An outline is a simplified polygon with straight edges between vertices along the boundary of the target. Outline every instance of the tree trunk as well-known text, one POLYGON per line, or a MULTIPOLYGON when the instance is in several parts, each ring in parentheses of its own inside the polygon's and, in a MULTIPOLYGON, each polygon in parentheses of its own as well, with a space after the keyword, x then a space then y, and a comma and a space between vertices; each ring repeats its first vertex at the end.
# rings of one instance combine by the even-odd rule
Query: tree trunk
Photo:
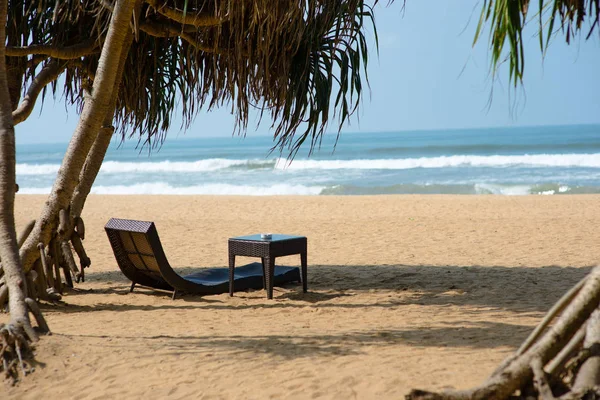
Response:
MULTIPOLYGON (((93 184, 99 172, 114 132, 114 128, 112 125, 114 118, 114 113, 120 88, 125 65, 133 39, 133 32, 129 30, 125 39, 121 53, 115 82, 113 88, 109 107, 104 119, 103 124, 88 154, 84 165, 79 177, 79 182, 76 188, 71 201, 71 217, 76 218, 80 217, 86 200, 91 190, 93 184)), ((136 5, 134 13, 139 14, 140 5, 136 5)))
MULTIPOLYGON (((114 128, 112 125, 126 61, 129 55, 134 36, 132 31, 128 30, 119 59, 119 64, 109 106, 101 128, 89 152, 79 177, 79 182, 75 189, 71 200, 70 209, 70 217, 72 221, 76 221, 76 223, 70 225, 70 230, 67 234, 70 238, 74 248, 79 257, 81 266, 81 277, 84 278, 84 269, 90 266, 91 262, 85 251, 82 241, 84 237, 83 221, 81 215, 85 202, 100 169, 114 132, 114 128)), ((141 10, 141 1, 137 0, 134 6, 134 20, 138 21, 141 10)))
POLYGON ((64 158, 51 193, 41 214, 32 232, 21 248, 20 254, 25 272, 29 271, 39 256, 37 245, 41 242, 45 244, 49 243, 58 224, 58 214, 61 209, 67 210, 87 156, 95 140, 109 109, 114 85, 119 65, 120 56, 129 28, 134 2, 126 0, 117 0, 114 7, 106 39, 104 43, 90 96, 86 99, 79 121, 64 158))
MULTIPOLYGON (((2 207, 0 214, 0 256, 2 260, 5 278, 10 294, 10 308, 12 318, 28 320, 28 315, 25 303, 25 279, 19 260, 14 219, 14 204, 16 184, 16 156, 14 130, 12 119, 12 109, 6 73, 5 40, 5 26, 3 22, 0 26, 0 203, 2 207)), ((7 13, 7 0, 0 0, 0 21, 5 21, 7 13)))
MULTIPOLYGON (((17 354, 21 360, 23 351, 28 351, 28 341, 37 341, 37 336, 31 327, 26 300, 27 291, 25 277, 21 265, 17 243, 14 219, 14 203, 16 187, 16 163, 14 127, 12 121, 12 109, 6 73, 5 39, 5 23, 7 16, 7 0, 0 0, 0 60, 0 203, 2 207, 0 214, 0 256, 2 260, 6 285, 8 289, 9 299, 10 324, 0 326, 0 334, 4 343, 0 352, 0 357, 3 361, 2 370, 8 365, 14 364, 7 362, 17 354)), ((22 360, 17 364, 25 373, 22 360)), ((4 373, 12 376, 11 366, 4 373)))

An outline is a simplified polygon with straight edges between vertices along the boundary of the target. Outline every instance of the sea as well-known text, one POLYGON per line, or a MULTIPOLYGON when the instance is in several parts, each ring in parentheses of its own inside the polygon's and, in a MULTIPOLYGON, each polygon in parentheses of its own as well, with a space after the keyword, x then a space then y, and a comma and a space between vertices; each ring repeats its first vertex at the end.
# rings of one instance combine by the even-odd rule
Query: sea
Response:
MULTIPOLYGON (((359 195, 410 194, 563 195, 600 192, 600 125, 573 125, 569 126, 553 126, 383 132, 342 133, 336 142, 337 134, 326 134, 320 146, 311 153, 304 147, 291 160, 288 153, 273 150, 274 140, 269 136, 186 137, 167 138, 160 147, 152 149, 139 145, 136 139, 112 142, 91 193, 127 195, 141 194, 152 195, 359 195)), ((19 194, 49 194, 68 144, 17 144, 17 182, 20 187, 19 194)))

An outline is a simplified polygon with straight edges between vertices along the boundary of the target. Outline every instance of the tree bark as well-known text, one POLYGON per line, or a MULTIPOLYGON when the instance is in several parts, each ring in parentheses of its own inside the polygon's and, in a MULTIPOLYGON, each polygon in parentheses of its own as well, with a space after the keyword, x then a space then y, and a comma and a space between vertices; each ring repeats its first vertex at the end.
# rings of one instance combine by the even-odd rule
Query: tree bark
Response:
MULTIPOLYGON (((16 183, 16 158, 14 128, 12 120, 12 106, 7 82, 5 48, 6 39, 5 32, 5 24, 1 22, 0 27, 0 203, 2 207, 0 214, 0 256, 3 263, 4 277, 9 293, 9 308, 11 315, 11 322, 30 326, 29 318, 25 301, 26 294, 25 277, 21 265, 17 243, 14 218, 14 206, 16 183)), ((0 0, 0 21, 7 21, 7 0, 0 0)))
POLYGON ((598 353, 598 348, 600 345, 600 310, 596 309, 593 313, 588 322, 583 346, 584 350, 592 353, 590 357, 584 362, 577 374, 573 387, 573 392, 584 392, 600 385, 600 353, 598 353))
MULTIPOLYGON (((0 211, 0 256, 3 262, 4 278, 9 298, 10 323, 0 325, 0 335, 3 344, 0 350, 0 357, 2 361, 2 368, 7 376, 12 376, 15 381, 20 371, 24 376, 27 372, 22 360, 31 356, 29 341, 37 341, 38 337, 31 325, 26 298, 27 289, 25 276, 21 264, 17 242, 14 217, 14 204, 16 188, 16 159, 14 126, 12 120, 12 107, 8 84, 5 51, 6 38, 7 0, 0 0, 0 203, 3 207, 0 211), (18 359, 18 364, 13 363, 13 359, 18 359)), ((7 295, 2 293, 0 297, 7 295)))
POLYGON ((49 243, 57 226, 59 210, 68 208, 86 158, 95 140, 110 106, 110 102, 119 64, 121 51, 126 38, 132 13, 134 2, 126 0, 116 0, 106 39, 103 46, 91 94, 85 101, 81 116, 64 158, 51 193, 41 214, 32 232, 21 248, 20 254, 24 269, 27 273, 32 267, 39 255, 37 248, 38 242, 49 243))
MULTIPOLYGON (((88 154, 84 165, 79 177, 79 182, 74 192, 71 202, 71 217, 76 218, 80 217, 86 200, 91 190, 93 184, 99 172, 114 132, 114 128, 112 125, 114 118, 114 113, 121 84, 126 61, 133 41, 133 31, 128 31, 120 55, 116 78, 111 95, 111 100, 101 128, 88 154)), ((135 13, 139 15, 139 6, 136 5, 135 13)))
POLYGON ((43 67, 39 74, 32 81, 22 102, 16 106, 13 105, 13 121, 15 125, 19 124, 27 119, 33 110, 37 99, 42 90, 50 83, 57 79, 60 74, 64 71, 67 65, 66 63, 53 60, 43 67))
POLYGON ((539 341, 518 357, 513 360, 501 371, 497 371, 485 382, 480 386, 469 391, 435 393, 418 390, 414 390, 406 396, 406 400, 454 400, 458 399, 481 400, 496 400, 507 399, 517 390, 521 389, 527 382, 531 382, 533 375, 531 364, 536 358, 544 365, 558 354, 561 349, 567 344, 598 306, 600 301, 600 265, 592 270, 580 291, 567 307, 555 324, 541 337, 539 341))
POLYGON ((27 46, 8 47, 7 51, 7 55, 13 57, 20 57, 32 55, 43 55, 57 59, 68 60, 73 59, 77 59, 96 52, 98 45, 92 38, 83 42, 71 46, 63 47, 40 44, 34 44, 27 46))

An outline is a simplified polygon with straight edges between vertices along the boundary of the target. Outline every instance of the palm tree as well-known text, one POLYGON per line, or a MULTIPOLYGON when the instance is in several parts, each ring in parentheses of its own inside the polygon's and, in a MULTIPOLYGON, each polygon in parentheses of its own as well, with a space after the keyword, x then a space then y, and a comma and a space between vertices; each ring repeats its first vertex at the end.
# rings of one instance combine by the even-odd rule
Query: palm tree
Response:
MULTIPOLYGON (((35 299, 56 299, 64 286, 84 278, 84 270, 90 263, 82 244, 84 225, 80 215, 111 138, 116 130, 122 137, 135 135, 147 147, 159 146, 168 131, 176 100, 182 100, 184 123, 188 125, 198 110, 228 105, 236 115, 238 133, 245 130, 251 107, 271 117, 277 146, 294 154, 305 141, 313 146, 318 143, 331 116, 337 116, 341 126, 356 109, 361 98, 367 63, 366 24, 373 21, 371 8, 361 0, 327 1, 272 0, 217 1, 97 0, 70 2, 9 0, 8 8, 6 59, 7 93, 0 93, 12 114, 7 114, 17 125, 28 117, 38 97, 44 98, 48 86, 54 94, 58 90, 57 79, 64 76, 63 93, 68 101, 79 105, 81 115, 45 207, 38 218, 27 226, 16 242, 20 257, 12 259, 2 253, 5 266, 0 271, 5 283, 0 285, 0 307, 10 293, 11 315, 17 312, 12 301, 20 298, 35 307, 35 299), (75 262, 72 249, 79 255, 79 267, 75 262), (25 276, 18 277, 10 271, 18 271, 25 276)), ((7 177, 14 197, 14 148, 12 174, 7 177)), ((14 354, 13 348, 0 348, 3 358, 14 354)), ((8 364, 14 376, 22 363, 8 364)), ((33 332, 28 319, 21 330, 33 332)), ((38 325, 46 324, 37 312, 38 325)), ((14 340, 16 348, 27 340, 14 340)), ((13 332, 16 324, 5 327, 13 332)), ((3 186, 6 197, 12 193, 3 186)))
MULTIPOLYGON (((3 339, 3 347, 10 351, 19 350, 18 357, 29 352, 28 342, 37 340, 37 336, 31 328, 23 287, 25 280, 19 257, 14 222, 15 172, 15 140, 6 70, 5 53, 5 26, 0 24, 0 193, 2 204, 2 210, 0 214, 0 256, 4 264, 4 269, 6 292, 10 291, 11 323, 5 326, 0 326, 0 335, 3 339), (25 346, 20 346, 18 342, 23 342, 25 346)), ((0 21, 5 21, 7 13, 7 1, 0 1, 0 21)), ((6 361, 6 350, 2 356, 3 361, 6 361)))
MULTIPOLYGON (((184 123, 188 125, 199 110, 228 105, 237 118, 236 131, 244 133, 250 108, 255 107, 272 119, 276 146, 293 154, 304 144, 317 146, 332 115, 337 116, 340 126, 355 112, 360 101, 366 76, 367 48, 364 32, 367 24, 373 22, 372 8, 361 0, 278 0, 136 0, 91 0, 71 2, 8 0, 6 38, 0 37, 7 56, 0 64, 0 193, 4 205, 0 223, 0 255, 3 261, 4 284, 0 286, 0 307, 5 303, 10 289, 11 324, 0 328, 0 335, 10 339, 11 347, 0 348, 0 356, 7 360, 21 348, 26 350, 28 340, 36 340, 27 316, 27 305, 43 328, 45 324, 32 299, 54 299, 64 283, 72 286, 72 274, 79 281, 90 262, 83 247, 84 229, 81 212, 113 133, 133 136, 149 147, 160 145, 168 130, 176 101, 181 100, 184 123), (58 91, 57 77, 64 76, 64 97, 81 108, 81 117, 44 211, 15 241, 12 203, 14 198, 14 136, 11 119, 17 124, 28 118, 39 95, 58 91), (75 263, 71 246, 79 256, 80 267, 75 263), (19 245, 19 257, 14 256, 19 245)), ((515 355, 479 388, 468 392, 436 394, 415 390, 410 398, 507 398, 520 389, 525 394, 535 378, 537 392, 548 394, 543 367, 555 377, 562 375, 572 350, 585 349, 578 354, 592 354, 593 330, 598 330, 597 317, 589 318, 600 300, 597 270, 571 291, 515 355), (569 304, 552 329, 544 334, 544 328, 569 304), (588 319, 591 330, 586 334, 582 327, 588 319)), ((523 77, 524 66, 522 34, 529 8, 529 0, 484 0, 476 41, 486 23, 490 24, 491 70, 495 74, 501 63, 508 61, 510 78, 516 86, 523 77)), ((575 34, 591 35, 598 24, 600 0, 540 0, 541 11, 534 20, 540 23, 540 42, 543 52, 559 27, 568 43, 575 34), (590 31, 582 32, 586 23, 590 31)), ((573 382, 573 394, 583 393, 594 383, 584 378, 573 382)), ((584 366, 579 376, 597 376, 598 368, 584 366)), ((5 363, 14 375, 22 363, 5 363)), ((1 0, 0 18, 6 7, 6 0, 1 0)))

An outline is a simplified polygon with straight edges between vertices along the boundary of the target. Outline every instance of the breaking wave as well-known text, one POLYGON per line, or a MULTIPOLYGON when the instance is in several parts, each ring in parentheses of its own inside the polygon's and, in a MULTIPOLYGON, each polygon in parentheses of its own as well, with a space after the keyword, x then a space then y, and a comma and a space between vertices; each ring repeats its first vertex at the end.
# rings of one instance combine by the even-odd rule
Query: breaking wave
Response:
MULTIPOLYGON (((96 186, 92 189, 92 194, 123 195, 242 195, 259 196, 282 195, 374 195, 397 194, 458 194, 465 195, 470 194, 507 195, 544 195, 585 194, 600 193, 600 187, 588 186, 570 186, 561 184, 549 183, 532 185, 520 184, 490 184, 486 183, 470 184, 400 184, 385 186, 362 186, 352 185, 314 186, 279 184, 269 186, 249 185, 214 184, 176 187, 163 182, 156 183, 144 183, 132 185, 96 186)), ((18 194, 50 194, 51 187, 42 188, 22 188, 18 194)))
MULTIPOLYGON (((499 167, 522 166, 547 167, 577 167, 600 168, 600 153, 592 154, 550 154, 528 155, 498 155, 484 156, 464 155, 395 159, 323 160, 295 160, 290 163, 285 159, 270 160, 208 159, 189 162, 174 162, 170 161, 148 162, 129 162, 107 161, 102 165, 101 173, 106 174, 137 173, 179 173, 208 172, 229 169, 253 170, 258 169, 272 169, 307 170, 311 169, 326 170, 357 169, 369 170, 378 169, 396 170, 422 168, 475 167, 499 167)), ((17 164, 17 175, 45 175, 56 174, 60 166, 56 164, 17 164)))
MULTIPOLYGON (((210 184, 202 185, 177 187, 163 182, 145 183, 130 185, 98 186, 93 187, 91 193, 96 194, 121 195, 247 195, 254 196, 277 195, 319 195, 324 187, 297 185, 277 184, 269 186, 264 186, 220 184, 210 184)), ((42 188, 21 188, 18 194, 47 194, 51 192, 51 187, 46 187, 42 188)))
POLYGON ((470 166, 475 167, 499 167, 522 166, 551 167, 577 167, 600 168, 600 153, 592 154, 550 154, 528 155, 497 155, 485 156, 463 155, 398 159, 369 159, 347 160, 296 160, 291 163, 284 159, 279 159, 275 168, 288 169, 321 169, 325 170, 340 169, 388 169, 392 170, 422 168, 441 168, 470 166))

